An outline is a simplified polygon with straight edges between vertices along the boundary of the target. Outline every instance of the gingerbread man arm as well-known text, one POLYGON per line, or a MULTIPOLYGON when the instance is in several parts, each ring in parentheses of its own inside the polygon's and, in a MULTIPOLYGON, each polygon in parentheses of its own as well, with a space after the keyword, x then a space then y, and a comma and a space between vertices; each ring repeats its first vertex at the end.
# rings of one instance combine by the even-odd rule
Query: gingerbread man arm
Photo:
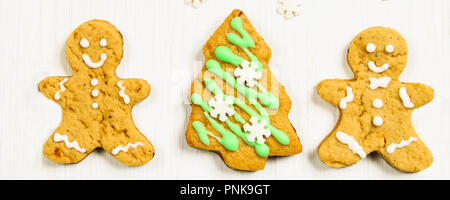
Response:
POLYGON ((346 80, 338 79, 328 79, 320 82, 317 86, 317 91, 320 96, 326 101, 334 105, 338 106, 340 102, 340 100, 346 96, 346 89, 348 85, 347 81, 346 80))
POLYGON ((62 98, 62 94, 66 89, 66 87, 64 87, 64 83, 70 78, 68 77, 56 76, 58 77, 48 77, 40 82, 39 85, 39 90, 48 98, 60 103, 59 99, 62 98))
POLYGON ((399 90, 399 94, 402 101, 405 107, 417 108, 422 106, 428 103, 433 99, 434 95, 434 91, 431 87, 424 84, 418 83, 404 83, 402 87, 399 90), (409 104, 408 99, 408 97, 411 104, 409 104), (401 89, 404 87, 406 89, 401 89))
POLYGON ((150 89, 151 91, 150 85, 145 80, 141 79, 132 78, 130 79, 121 79, 118 83, 120 90, 121 91, 123 91, 123 95, 122 96, 120 91, 119 93, 122 97, 125 102, 127 98, 123 96, 128 96, 129 97, 129 101, 133 104, 135 104, 141 101, 146 98, 150 93, 150 89), (120 86, 119 86, 119 82, 120 82, 120 86))

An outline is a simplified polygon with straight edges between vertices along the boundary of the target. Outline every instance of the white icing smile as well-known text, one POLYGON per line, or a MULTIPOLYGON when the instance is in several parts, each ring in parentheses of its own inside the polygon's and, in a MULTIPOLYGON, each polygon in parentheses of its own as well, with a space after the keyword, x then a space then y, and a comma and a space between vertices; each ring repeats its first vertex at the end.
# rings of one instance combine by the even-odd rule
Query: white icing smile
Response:
POLYGON ((368 64, 369 69, 376 73, 380 73, 385 71, 389 68, 389 64, 387 63, 386 63, 379 67, 377 66, 376 65, 373 61, 369 61, 368 64))
POLYGON ((107 59, 107 55, 104 53, 102 53, 100 57, 100 61, 96 62, 94 62, 90 59, 89 55, 85 54, 82 54, 82 58, 85 64, 92 68, 98 68, 102 66, 106 60, 107 59))

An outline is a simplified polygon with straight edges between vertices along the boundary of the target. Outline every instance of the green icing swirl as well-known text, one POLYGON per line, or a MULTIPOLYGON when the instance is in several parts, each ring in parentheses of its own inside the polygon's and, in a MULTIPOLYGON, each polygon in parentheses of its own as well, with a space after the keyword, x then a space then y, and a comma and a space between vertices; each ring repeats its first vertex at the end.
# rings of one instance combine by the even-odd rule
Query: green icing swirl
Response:
POLYGON ((223 46, 220 46, 215 49, 215 53, 216 57, 220 60, 231 64, 235 66, 239 66, 242 62, 244 59, 240 57, 235 54, 227 47, 223 46))
POLYGON ((240 17, 236 17, 231 20, 231 27, 241 34, 242 36, 242 38, 237 35, 233 33, 228 33, 227 35, 227 39, 232 43, 240 47, 241 48, 251 48, 255 47, 255 44, 252 38, 246 31, 243 27, 242 19, 240 17))
POLYGON ((237 113, 236 113, 233 115, 235 120, 242 124, 245 124, 246 123, 244 119, 237 113))
POLYGON ((215 137, 221 144, 222 139, 214 135, 210 132, 206 130, 203 124, 199 121, 194 121, 192 124, 194 128, 198 134, 200 139, 202 143, 208 146, 209 146, 209 140, 208 135, 215 137))
POLYGON ((213 109, 205 102, 204 102, 202 98, 199 94, 195 93, 193 95, 192 93, 191 99, 194 104, 197 105, 201 106, 203 110, 206 110, 204 111, 209 112, 213 109))
MULTIPOLYGON (((265 119, 268 123, 267 128, 271 131, 271 135, 282 145, 288 145, 290 141, 288 136, 283 132, 270 124, 270 119, 269 115, 262 105, 258 103, 258 98, 263 105, 274 110, 279 107, 279 100, 258 83, 256 87, 263 92, 259 93, 256 91, 243 85, 238 84, 236 79, 230 74, 224 71, 216 60, 211 59, 207 61, 206 66, 208 70, 220 77, 233 87, 240 93, 244 95, 260 114, 259 114, 240 100, 231 96, 233 103, 242 109, 252 117, 256 117, 260 119, 265 119)), ((203 144, 209 145, 209 136, 213 137, 228 150, 237 151, 239 144, 236 135, 242 138, 247 145, 254 147, 257 154, 262 157, 268 157, 270 150, 266 143, 260 144, 248 141, 246 135, 249 133, 244 133, 239 125, 232 122, 228 119, 225 122, 232 132, 229 131, 215 120, 207 114, 213 109, 205 102, 199 94, 194 93, 191 97, 193 103, 202 107, 204 114, 215 130, 222 134, 222 138, 219 137, 206 130, 203 124, 198 121, 193 121, 193 126, 203 144)), ((256 71, 263 70, 263 65, 248 49, 256 46, 251 36, 244 30, 241 18, 237 17, 232 19, 231 24, 232 28, 241 34, 241 37, 233 33, 228 33, 227 38, 230 42, 238 46, 245 52, 252 62, 256 62, 259 66, 256 71)), ((220 46, 215 49, 215 54, 218 59, 236 66, 240 65, 244 59, 234 54, 228 47, 220 46)), ((214 81, 210 79, 204 79, 206 88, 216 95, 223 93, 214 81)), ((241 124, 247 123, 238 113, 234 113, 234 119, 241 124)))
MULTIPOLYGON (((239 107, 245 111, 251 116, 256 116, 260 117, 257 113, 243 102, 237 98, 230 96, 233 100, 234 104, 238 105, 239 107)), ((210 79, 207 78, 204 80, 206 88, 216 95, 219 94, 223 94, 223 93, 214 81, 210 79)), ((266 119, 266 121, 270 122, 270 119, 268 114, 266 110, 253 98, 252 97, 251 104, 253 104, 255 106, 261 114, 263 119, 266 119), (259 108, 260 109, 262 110, 259 111, 259 108)))
POLYGON ((216 60, 211 59, 207 61, 206 65, 207 69, 218 76, 223 79, 229 84, 235 88, 238 92, 244 95, 247 99, 251 100, 255 98, 259 99, 263 105, 271 109, 277 109, 279 106, 279 100, 274 95, 269 92, 265 91, 265 90, 260 93, 250 88, 243 85, 238 84, 237 80, 234 77, 234 76, 223 70, 220 65, 216 60))
MULTIPOLYGON (((209 145, 209 140, 207 137, 208 135, 214 137, 222 145, 229 150, 233 151, 237 151, 239 144, 239 142, 236 136, 237 135, 243 139, 245 143, 251 146, 254 146, 257 154, 262 157, 267 157, 270 151, 268 146, 265 144, 259 144, 255 142, 251 142, 247 140, 246 134, 241 130, 240 126, 235 124, 228 119, 225 121, 228 126, 236 135, 233 134, 211 117, 207 114, 210 112, 211 107, 204 102, 199 94, 194 93, 191 98, 194 104, 201 106, 205 110, 204 114, 212 126, 217 131, 222 134, 222 139, 216 136, 210 132, 206 130, 202 123, 198 121, 193 121, 193 126, 199 136, 200 140, 206 145, 209 145)), ((246 122, 243 120, 244 124, 246 122)))
POLYGON ((264 144, 255 143, 257 142, 251 142, 247 140, 246 133, 245 133, 241 130, 240 126, 237 125, 228 120, 227 119, 226 123, 231 130, 235 133, 242 138, 247 145, 255 147, 255 150, 258 155, 262 157, 267 157, 270 151, 270 149, 267 144, 263 143, 264 144))
MULTIPOLYGON (((270 124, 270 118, 269 118, 267 113, 262 114, 260 115, 244 103, 237 98, 231 96, 229 97, 233 99, 234 104, 238 106, 242 109, 252 117, 256 117, 260 119, 265 119, 268 123, 267 127, 271 132, 272 136, 281 144, 283 145, 287 145, 291 142, 290 141, 289 137, 282 131, 276 128, 270 124), (267 116, 263 115, 267 114, 267 116)), ((204 81, 207 89, 209 90, 216 95, 219 94, 223 94, 223 93, 214 81, 210 79, 205 79, 204 81)), ((255 108, 256 108, 258 104, 256 101, 255 108)), ((260 104, 259 106, 265 111, 260 104)))
POLYGON ((207 118, 213 127, 215 129, 219 131, 222 135, 222 140, 221 144, 225 146, 228 149, 232 151, 237 151, 237 150, 239 146, 239 141, 237 137, 233 133, 229 131, 224 127, 217 122, 212 118, 211 118, 207 112, 204 112, 204 114, 207 118))
POLYGON ((247 54, 251 61, 258 63, 258 67, 259 66, 256 70, 257 71, 262 70, 263 66, 256 56, 255 56, 247 49, 255 47, 255 43, 251 37, 243 27, 242 20, 240 17, 236 17, 232 19, 231 23, 231 27, 242 35, 242 38, 237 35, 233 33, 228 33, 227 35, 227 39, 232 43, 240 47, 247 54))

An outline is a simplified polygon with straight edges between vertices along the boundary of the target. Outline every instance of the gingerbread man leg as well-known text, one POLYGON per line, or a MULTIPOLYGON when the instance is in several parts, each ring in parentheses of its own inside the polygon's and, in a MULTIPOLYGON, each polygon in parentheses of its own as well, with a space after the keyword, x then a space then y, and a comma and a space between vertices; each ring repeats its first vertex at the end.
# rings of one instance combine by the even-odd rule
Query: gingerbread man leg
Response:
POLYGON ((402 130, 402 134, 396 133, 387 134, 385 138, 386 142, 384 148, 380 149, 379 152, 388 163, 393 167, 401 171, 410 172, 417 172, 422 170, 430 166, 433 160, 432 155, 430 151, 423 142, 418 136, 411 124, 405 126, 408 126, 402 130))
POLYGON ((129 165, 141 165, 146 163, 152 159, 154 155, 154 148, 150 141, 136 128, 130 116, 129 120, 118 119, 116 120, 112 119, 112 121, 115 121, 119 123, 114 123, 107 126, 104 134, 101 139, 102 147, 104 149, 112 155, 116 159, 122 163, 129 165))
POLYGON ((48 139, 44 145, 44 155, 49 159, 55 162, 60 163, 76 163, 82 160, 92 151, 96 148, 100 146, 98 139, 91 136, 94 136, 87 133, 90 132, 88 122, 81 119, 72 118, 72 117, 63 116, 63 119, 60 125, 48 139))
MULTIPOLYGON (((338 168, 345 166, 351 165, 366 157, 366 155, 373 150, 364 145, 364 138, 362 132, 364 124, 361 124, 364 120, 359 121, 359 117, 348 115, 343 115, 335 128, 322 142, 319 147, 318 151, 321 161, 325 163, 330 166, 338 168)), ((361 118, 365 118, 364 114, 361 118)))

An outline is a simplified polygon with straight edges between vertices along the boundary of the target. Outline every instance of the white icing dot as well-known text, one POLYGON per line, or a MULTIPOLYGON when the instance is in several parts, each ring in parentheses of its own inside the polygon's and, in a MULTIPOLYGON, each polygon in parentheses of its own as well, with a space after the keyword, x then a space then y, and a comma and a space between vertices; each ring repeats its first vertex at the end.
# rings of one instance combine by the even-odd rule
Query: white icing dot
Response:
POLYGON ((376 126, 381 126, 383 123, 383 119, 379 116, 375 116, 373 119, 373 124, 376 126))
POLYGON ((103 47, 107 46, 107 40, 105 39, 101 39, 100 42, 100 46, 103 47))
POLYGON ((92 86, 96 86, 98 84, 98 80, 96 78, 92 78, 94 79, 91 79, 91 84, 92 86))
POLYGON ((104 53, 102 53, 101 56, 101 60, 106 60, 107 59, 107 55, 104 53))
POLYGON ((97 89, 93 89, 95 90, 92 90, 91 95, 94 97, 96 97, 100 94, 99 93, 97 89))
POLYGON ((84 48, 88 48, 89 46, 89 41, 87 39, 83 38, 80 40, 80 46, 84 48))
POLYGON ((392 53, 394 50, 394 46, 390 44, 389 44, 385 47, 385 51, 388 53, 392 53))
POLYGON ((377 98, 375 99, 374 99, 373 103, 373 107, 378 108, 382 108, 384 104, 382 100, 378 98, 377 98))
POLYGON ((98 108, 98 104, 96 103, 92 103, 92 108, 97 109, 98 108))
POLYGON ((372 43, 368 43, 366 46, 366 51, 370 53, 374 52, 376 49, 376 45, 372 43))

